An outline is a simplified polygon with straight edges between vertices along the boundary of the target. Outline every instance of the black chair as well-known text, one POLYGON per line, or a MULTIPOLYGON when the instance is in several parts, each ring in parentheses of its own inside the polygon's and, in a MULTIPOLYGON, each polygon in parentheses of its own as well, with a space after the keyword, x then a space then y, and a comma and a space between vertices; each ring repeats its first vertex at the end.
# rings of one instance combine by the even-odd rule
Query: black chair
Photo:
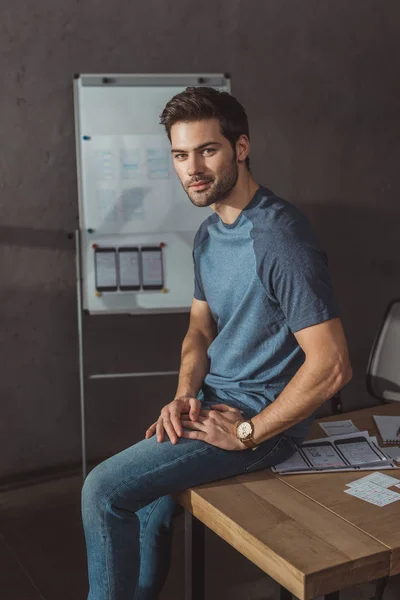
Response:
POLYGON ((383 403, 395 401, 400 401, 400 299, 396 299, 391 301, 386 309, 381 326, 376 336, 370 353, 366 375, 366 383, 368 392, 383 403))

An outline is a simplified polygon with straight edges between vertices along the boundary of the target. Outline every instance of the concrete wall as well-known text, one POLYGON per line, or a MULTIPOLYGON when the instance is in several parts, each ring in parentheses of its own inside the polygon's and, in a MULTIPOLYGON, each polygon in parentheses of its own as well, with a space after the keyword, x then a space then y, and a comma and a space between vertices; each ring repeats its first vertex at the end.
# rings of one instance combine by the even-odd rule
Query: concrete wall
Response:
MULTIPOLYGON (((399 3, 395 0, 273 0, 204 0, 200 3, 160 0, 107 2, 99 0, 1 2, 0 66, 2 71, 0 177, 1 198, 0 241, 1 274, 0 305, 1 364, 0 477, 80 460, 74 241, 67 236, 77 223, 77 202, 72 95, 72 77, 75 72, 231 72, 233 92, 246 107, 251 125, 253 171, 257 180, 302 208, 310 216, 330 257, 331 271, 341 306, 355 373, 354 379, 344 391, 345 409, 372 404, 364 388, 364 373, 370 346, 387 302, 399 294, 400 265, 398 149, 399 139, 399 3)), ((88 372, 107 370, 168 370, 178 368, 181 341, 187 326, 187 315, 103 318, 86 322, 88 372)), ((91 457, 115 452, 139 439, 161 406, 171 399, 177 382, 172 377, 89 384, 88 389, 88 444, 91 457)))

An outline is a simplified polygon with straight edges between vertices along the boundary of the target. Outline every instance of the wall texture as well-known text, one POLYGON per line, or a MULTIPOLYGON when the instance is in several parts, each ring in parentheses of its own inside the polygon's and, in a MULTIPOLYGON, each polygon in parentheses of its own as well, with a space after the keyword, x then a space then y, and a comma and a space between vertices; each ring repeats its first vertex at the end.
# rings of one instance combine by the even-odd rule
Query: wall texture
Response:
MULTIPOLYGON (((77 225, 77 203, 72 90, 74 72, 231 72, 233 93, 246 107, 251 125, 252 169, 257 180, 303 209, 311 219, 328 254, 356 375, 343 393, 346 410, 375 403, 364 390, 364 373, 370 346, 388 300, 399 295, 400 265, 398 149, 400 130, 399 33, 400 4, 395 0, 251 0, 204 0, 198 4, 179 0, 115 1, 83 0, 38 0, 34 3, 0 0, 0 65, 3 77, 0 105, 1 148, 0 153, 0 259, 1 263, 0 316, 1 362, 0 477, 78 461, 80 456, 74 241, 67 236, 77 225)), ((109 370, 177 370, 180 347, 187 325, 186 315, 150 317, 103 317, 86 321, 87 372, 109 370)), ((171 377, 88 384, 88 440, 90 457, 111 454, 140 439, 160 407, 172 398, 176 383, 171 377)))

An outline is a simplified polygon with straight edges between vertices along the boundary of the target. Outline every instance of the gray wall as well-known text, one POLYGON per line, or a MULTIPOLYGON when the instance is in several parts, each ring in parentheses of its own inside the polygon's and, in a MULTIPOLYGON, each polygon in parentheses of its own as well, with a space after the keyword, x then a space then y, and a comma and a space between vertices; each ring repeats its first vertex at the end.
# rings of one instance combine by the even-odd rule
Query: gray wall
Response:
MULTIPOLYGON (((101 2, 97 0, 13 2, 2 0, 0 51, 2 80, 0 175, 1 196, 0 247, 2 283, 0 293, 1 378, 0 477, 80 460, 74 242, 66 236, 76 227, 77 203, 71 76, 76 72, 231 72, 233 93, 246 106, 251 126, 253 171, 257 180, 303 209, 312 220, 330 258, 331 271, 341 306, 355 374, 344 392, 345 410, 374 403, 364 389, 364 372, 371 343, 388 300, 400 294, 398 149, 399 137, 399 3, 395 0, 278 0, 204 0, 200 3, 161 0, 101 2)), ((166 370, 178 368, 181 341, 187 326, 187 315, 151 317, 99 317, 86 322, 88 372, 107 370, 166 370)), ((88 385, 88 439, 90 456, 109 455, 138 440, 163 404, 171 399, 177 382, 170 377, 88 385)))

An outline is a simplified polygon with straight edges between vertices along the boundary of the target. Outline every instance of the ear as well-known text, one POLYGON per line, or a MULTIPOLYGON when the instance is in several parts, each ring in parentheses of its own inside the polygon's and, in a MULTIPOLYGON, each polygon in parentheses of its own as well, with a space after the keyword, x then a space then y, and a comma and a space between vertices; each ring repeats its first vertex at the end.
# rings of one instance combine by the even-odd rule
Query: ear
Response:
POLYGON ((237 160, 240 162, 244 162, 246 159, 250 151, 250 142, 248 138, 245 134, 242 134, 238 139, 236 143, 236 150, 237 160))

